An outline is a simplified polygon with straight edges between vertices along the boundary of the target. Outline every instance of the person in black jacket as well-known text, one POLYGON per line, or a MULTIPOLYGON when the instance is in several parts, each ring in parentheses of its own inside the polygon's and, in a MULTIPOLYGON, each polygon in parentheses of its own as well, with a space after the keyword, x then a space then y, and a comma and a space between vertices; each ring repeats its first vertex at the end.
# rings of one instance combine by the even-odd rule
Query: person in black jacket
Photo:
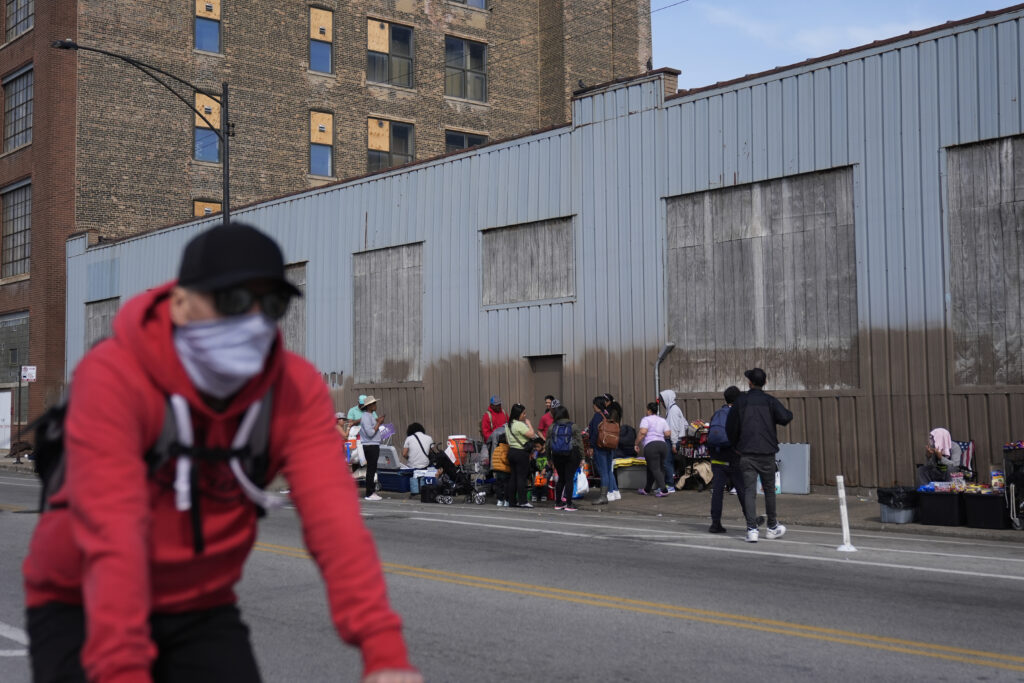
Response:
POLYGON ((777 521, 774 477, 776 470, 775 455, 778 451, 777 425, 788 425, 794 416, 777 399, 763 391, 766 380, 766 372, 760 368, 754 368, 744 373, 749 385, 749 391, 738 398, 729 413, 726 425, 729 440, 738 456, 743 477, 745 501, 744 510, 746 517, 748 542, 757 542, 759 535, 757 525, 756 504, 757 482, 760 477, 765 499, 765 507, 768 528, 766 534, 769 539, 781 538, 787 529, 777 521))

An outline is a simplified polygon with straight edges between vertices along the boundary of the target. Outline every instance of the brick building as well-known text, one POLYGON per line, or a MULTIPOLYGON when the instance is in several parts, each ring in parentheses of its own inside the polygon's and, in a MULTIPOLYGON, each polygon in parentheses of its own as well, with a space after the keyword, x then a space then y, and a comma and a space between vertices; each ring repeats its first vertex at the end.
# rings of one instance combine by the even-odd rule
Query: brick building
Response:
POLYGON ((568 119, 572 90, 644 71, 651 56, 650 6, 639 0, 248 0, 148 0, 144 2, 4 0, 0 7, 0 25, 6 29, 0 59, 4 107, 4 147, 0 162, 3 259, 0 280, 0 413, 21 365, 37 365, 38 376, 21 416, 33 415, 61 394, 64 371, 64 252, 67 235, 87 230, 98 238, 119 238, 221 209, 222 149, 211 127, 219 127, 221 82, 229 81, 231 203, 236 206, 563 123, 568 119), (52 41, 67 38, 130 56, 194 83, 202 92, 181 91, 205 113, 204 121, 140 71, 104 55, 50 49, 52 41))

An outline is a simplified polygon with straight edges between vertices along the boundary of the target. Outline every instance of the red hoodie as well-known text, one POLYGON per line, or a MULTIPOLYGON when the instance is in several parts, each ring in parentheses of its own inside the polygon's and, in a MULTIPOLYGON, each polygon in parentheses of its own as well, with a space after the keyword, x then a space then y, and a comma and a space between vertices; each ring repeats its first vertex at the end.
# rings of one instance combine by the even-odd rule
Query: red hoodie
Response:
POLYGON ((495 410, 495 406, 489 405, 482 418, 481 423, 481 431, 485 441, 489 441, 494 430, 504 425, 508 422, 508 415, 502 410, 495 410))
POLYGON ((279 336, 262 373, 247 384, 223 412, 215 412, 201 400, 174 352, 168 301, 169 284, 129 300, 114 320, 114 336, 87 353, 74 373, 66 425, 67 482, 52 500, 69 506, 44 513, 39 520, 23 568, 28 608, 56 601, 86 606, 86 639, 81 659, 90 682, 148 682, 156 650, 149 637, 149 613, 177 613, 235 603, 234 588, 256 537, 256 510, 240 489, 226 463, 200 463, 202 527, 207 548, 196 557, 188 514, 175 509, 172 487, 174 460, 150 479, 143 455, 157 439, 163 423, 167 394, 179 393, 190 402, 197 445, 227 449, 246 408, 273 385, 269 477, 281 472, 289 482, 291 497, 301 517, 305 543, 324 576, 332 618, 342 639, 361 648, 365 674, 382 669, 410 669, 399 618, 389 607, 380 564, 372 538, 362 522, 355 482, 344 466, 343 443, 334 425, 333 408, 326 388, 316 369, 299 356, 283 350, 279 336))

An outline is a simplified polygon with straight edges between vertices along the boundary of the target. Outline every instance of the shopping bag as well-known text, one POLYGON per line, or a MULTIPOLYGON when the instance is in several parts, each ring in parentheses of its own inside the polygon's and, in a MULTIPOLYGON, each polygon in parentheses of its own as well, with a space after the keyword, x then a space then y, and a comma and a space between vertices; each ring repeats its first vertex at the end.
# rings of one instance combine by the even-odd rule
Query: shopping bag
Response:
POLYGON ((588 480, 583 467, 580 467, 576 472, 572 498, 581 498, 588 492, 589 488, 588 480))

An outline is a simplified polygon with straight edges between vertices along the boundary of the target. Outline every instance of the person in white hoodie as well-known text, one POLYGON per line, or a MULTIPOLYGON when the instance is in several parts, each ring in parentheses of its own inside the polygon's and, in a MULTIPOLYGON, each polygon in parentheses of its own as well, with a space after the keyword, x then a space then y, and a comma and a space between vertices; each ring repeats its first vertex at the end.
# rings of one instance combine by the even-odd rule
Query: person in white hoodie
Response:
POLYGON ((670 492, 674 491, 675 476, 674 467, 675 458, 678 453, 681 440, 688 432, 689 424, 676 400, 676 393, 672 390, 667 389, 660 392, 659 401, 666 409, 666 419, 671 430, 671 442, 669 453, 664 462, 665 480, 670 492))

